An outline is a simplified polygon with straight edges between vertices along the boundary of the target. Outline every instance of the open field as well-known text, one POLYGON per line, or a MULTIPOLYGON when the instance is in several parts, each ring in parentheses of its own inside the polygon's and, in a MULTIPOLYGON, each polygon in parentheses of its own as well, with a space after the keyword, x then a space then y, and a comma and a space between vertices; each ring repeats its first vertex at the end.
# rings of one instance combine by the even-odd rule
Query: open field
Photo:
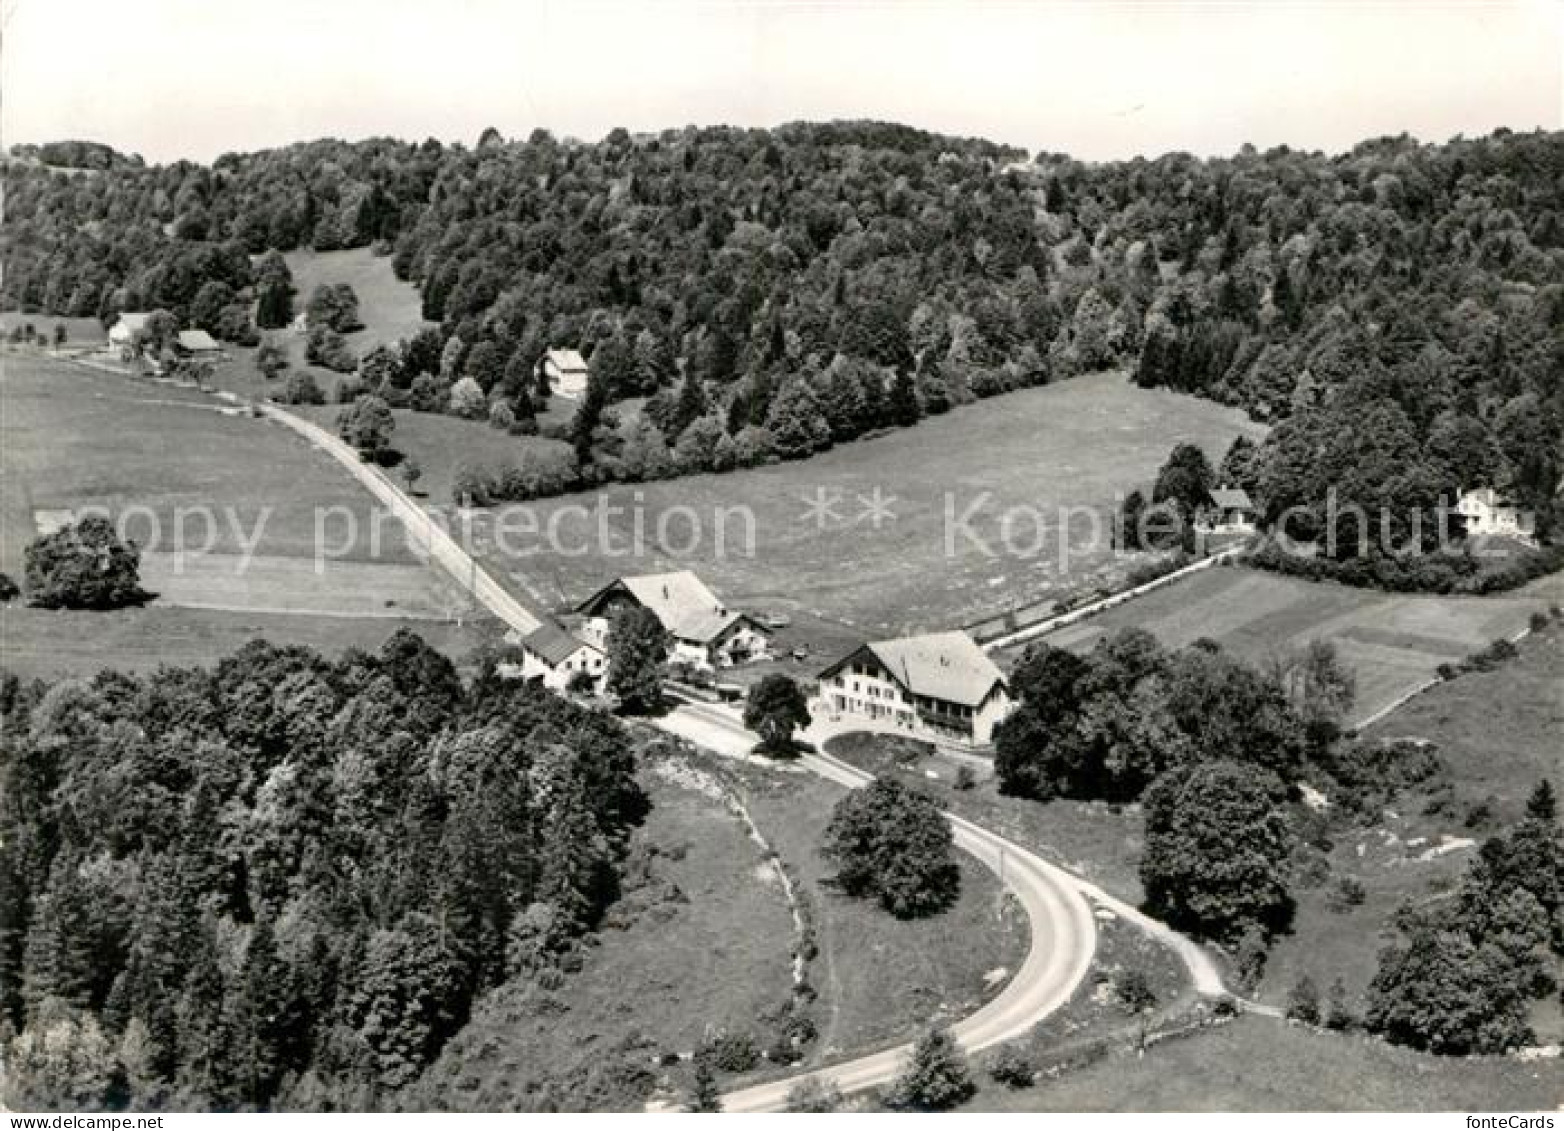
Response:
POLYGON ((1235 410, 1165 391, 1137 389, 1119 373, 1099 373, 970 405, 906 430, 843 446, 811 459, 728 474, 631 485, 531 504, 540 531, 557 530, 556 545, 530 539, 510 555, 490 555, 502 575, 515 569, 539 579, 533 598, 553 607, 579 599, 618 574, 692 567, 734 605, 776 608, 837 621, 874 635, 947 626, 1025 599, 1101 584, 1124 569, 1107 548, 1081 549, 1090 527, 1084 515, 1075 518, 1068 544, 1081 551, 1060 568, 1060 506, 1112 507, 1118 493, 1148 483, 1174 443, 1195 440, 1217 459, 1236 435, 1262 432, 1235 410), (969 540, 953 523, 947 554, 947 509, 975 535, 969 540), (877 520, 870 511, 877 489, 883 507, 877 520), (823 513, 809 509, 816 497, 828 504, 823 513))
POLYGON ((65 324, 67 332, 67 344, 71 346, 106 343, 107 331, 96 317, 67 317, 38 314, 25 314, 18 312, 0 312, 0 334, 7 335, 16 327, 31 323, 42 338, 52 345, 56 325, 65 324))
MULTIPOLYGON (((429 506, 450 509, 453 499, 452 485, 456 469, 464 463, 489 466, 516 462, 525 449, 567 449, 563 442, 536 436, 515 436, 482 423, 449 416, 401 409, 392 411, 397 424, 390 443, 403 457, 414 460, 422 472, 414 488, 429 506)), ((335 405, 292 407, 292 411, 332 430, 341 407, 335 405)))
MULTIPOLYGON (((9 356, 0 379, 0 568, 20 579, 26 545, 37 535, 89 507, 109 507, 146 552, 143 586, 159 596, 152 608, 93 615, 83 625, 82 649, 96 651, 94 667, 121 662, 135 666, 159 652, 185 662, 212 659, 261 632, 337 650, 337 641, 382 640, 400 618, 412 618, 465 652, 460 633, 440 622, 473 615, 454 583, 408 548, 401 524, 382 514, 376 543, 371 500, 336 464, 285 429, 221 405, 194 390, 111 374, 37 357, 9 356), (241 614, 231 625, 223 623, 223 610, 241 614), (331 618, 319 626, 303 614, 331 618)), ((43 671, 78 665, 77 638, 37 611, 16 609, 6 613, 5 660, 16 668, 43 671)))
POLYGON ((1241 1017, 1226 1026, 1158 1044, 1139 1056, 1124 1052, 1024 1090, 1011 1091, 986 1080, 968 1109, 989 1111, 1180 1112, 1217 1111, 1534 1111, 1555 1109, 1564 1098, 1557 1061, 1526 1064, 1500 1058, 1439 1058, 1400 1049, 1362 1036, 1315 1032, 1262 1017, 1241 1017))
POLYGON ((756 1017, 784 1000, 790 991, 789 954, 791 923, 785 900, 763 859, 740 821, 716 799, 644 768, 641 778, 654 806, 636 837, 636 853, 651 860, 645 877, 614 909, 577 970, 553 994, 537 989, 502 989, 478 1005, 467 1028, 452 1042, 430 1074, 440 1081, 443 1105, 460 1110, 528 1110, 539 1101, 526 1099, 528 1084, 549 1077, 574 1080, 605 1066, 628 1040, 636 1067, 658 1072, 652 1061, 662 1053, 690 1053, 709 1030, 760 1035, 756 1017))
POLYGON ((1145 627, 1169 646, 1180 647, 1207 636, 1249 662, 1259 662, 1317 639, 1334 641, 1343 660, 1356 671, 1358 690, 1356 717, 1366 718, 1432 677, 1439 663, 1457 661, 1500 636, 1512 636, 1524 628, 1530 615, 1559 600, 1564 590, 1564 576, 1547 577, 1512 593, 1483 597, 1403 595, 1304 580, 1238 567, 1217 567, 1194 575, 1043 638, 1049 644, 1084 652, 1109 631, 1128 626, 1145 627))
POLYGON ((1027 952, 1026 921, 991 873, 960 853, 961 895, 955 906, 938 916, 901 922, 872 902, 843 896, 828 884, 835 869, 818 854, 825 828, 843 789, 808 773, 740 766, 734 768, 754 820, 785 862, 795 868, 811 894, 818 916, 818 955, 809 974, 819 994, 814 1013, 821 1032, 814 1060, 822 1063, 889 1045, 910 1037, 933 1018, 956 1019, 968 1013, 997 991, 1027 952))
POLYGON ((408 626, 462 666, 481 642, 500 635, 492 619, 466 619, 460 624, 378 617, 329 617, 224 611, 155 605, 109 612, 61 611, 30 608, 14 603, 0 607, 0 665, 24 677, 88 676, 106 667, 145 672, 163 664, 209 666, 258 636, 277 644, 300 644, 334 657, 351 646, 375 651, 398 627, 408 626))

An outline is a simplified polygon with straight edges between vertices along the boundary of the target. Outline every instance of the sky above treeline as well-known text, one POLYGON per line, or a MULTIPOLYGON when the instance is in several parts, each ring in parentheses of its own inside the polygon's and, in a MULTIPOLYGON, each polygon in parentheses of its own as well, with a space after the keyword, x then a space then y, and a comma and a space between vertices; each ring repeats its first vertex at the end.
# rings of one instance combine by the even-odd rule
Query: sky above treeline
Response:
POLYGON ((0 0, 4 21, 0 124, 7 145, 68 137, 100 140, 153 161, 197 159, 320 137, 389 136, 474 143, 486 125, 520 138, 538 127, 592 141, 618 125, 637 131, 697 124, 774 125, 799 119, 874 118, 1101 160, 1184 150, 1203 155, 1231 153, 1245 143, 1340 151, 1367 137, 1406 132, 1430 142, 1511 129, 1559 128, 1564 121, 1564 0, 1399 0, 1052 2, 666 0, 561 2, 488 0, 0 0))

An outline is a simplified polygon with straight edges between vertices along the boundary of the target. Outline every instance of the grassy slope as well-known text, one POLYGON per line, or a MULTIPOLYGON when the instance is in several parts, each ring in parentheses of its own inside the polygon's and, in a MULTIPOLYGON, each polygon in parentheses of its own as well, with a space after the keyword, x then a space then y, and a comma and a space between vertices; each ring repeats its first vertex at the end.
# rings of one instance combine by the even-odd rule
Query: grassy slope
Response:
MULTIPOLYGON (((689 566, 734 604, 774 606, 850 624, 875 634, 953 624, 1018 600, 1098 583, 1103 571, 1120 572, 1105 550, 1059 569, 1057 507, 1113 504, 1116 493, 1148 482, 1174 442, 1197 440, 1217 459, 1234 436, 1260 431, 1233 410, 1164 391, 1136 389, 1118 373, 1103 373, 992 399, 878 438, 846 445, 813 459, 718 476, 707 475, 629 486, 534 504, 541 526, 563 508, 596 508, 601 500, 621 509, 608 521, 616 546, 597 544, 597 517, 564 519, 564 547, 515 564, 546 579, 553 571, 565 578, 566 598, 579 598, 618 574, 689 566), (946 506, 961 516, 987 492, 989 499, 970 524, 994 551, 993 556, 959 538, 946 555, 946 506), (691 508, 702 535, 692 553, 674 553, 691 531, 687 517, 668 527, 670 547, 658 545, 658 518, 674 506, 691 508), (998 531, 1006 509, 1037 507, 1046 522, 1039 549, 1031 520, 1015 520, 1009 553, 998 531), (895 517, 876 528, 863 518, 860 498, 879 488, 895 517), (839 500, 824 531, 804 516, 817 489, 839 500), (744 520, 727 509, 744 507, 754 515, 754 556, 744 553, 744 520), (642 553, 631 542, 638 508, 646 531, 642 553), (725 555, 716 546, 719 524, 728 536, 725 555), (584 555, 573 552, 588 534, 592 543, 584 555)), ((1084 520, 1076 520, 1075 541, 1085 532, 1084 520)))
POLYGON ((501 988, 475 1010, 474 1018, 431 1070, 449 1106, 478 1110, 505 1110, 528 1106, 523 1097, 527 1082, 584 1069, 633 1033, 646 1038, 656 1052, 690 1053, 708 1028, 752 1032, 757 1014, 778 1004, 788 994, 791 924, 783 897, 775 884, 758 878, 763 860, 736 818, 708 796, 647 773, 642 774, 654 805, 637 839, 660 850, 652 872, 659 884, 674 884, 685 899, 670 900, 632 894, 629 901, 644 907, 637 915, 618 908, 586 956, 584 967, 550 995, 501 988))
POLYGON ((1286 577, 1254 570, 1220 567, 1202 572, 1048 636, 1047 643, 1084 651, 1108 631, 1127 626, 1145 627, 1171 646, 1182 646, 1206 636, 1253 663, 1319 638, 1335 641, 1342 659, 1357 672, 1358 716, 1367 716, 1433 676, 1439 663, 1458 660, 1501 635, 1509 636, 1524 628, 1531 613, 1545 608, 1564 591, 1564 577, 1546 578, 1514 593, 1485 597, 1446 597, 1392 594, 1286 577))
MULTIPOLYGON (((378 551, 365 537, 316 575, 311 568, 318 512, 330 539, 342 535, 348 515, 367 530, 372 501, 338 466, 289 432, 263 421, 217 411, 210 399, 190 390, 108 374, 59 362, 8 355, 0 382, 0 568, 20 577, 26 544, 36 535, 35 510, 70 510, 92 504, 148 507, 157 518, 163 539, 146 549, 170 548, 176 508, 212 508, 217 517, 215 553, 231 554, 240 547, 229 514, 248 538, 264 516, 254 571, 240 574, 237 559, 209 560, 182 582, 159 558, 149 558, 146 583, 170 601, 231 604, 246 610, 237 614, 161 607, 96 616, 67 633, 56 615, 20 609, 6 612, 5 660, 19 669, 46 672, 119 662, 138 667, 161 655, 178 662, 210 661, 260 632, 336 650, 340 642, 378 642, 394 627, 398 607, 427 617, 466 608, 453 600, 452 586, 406 548, 399 523, 387 521, 378 551), (362 623, 269 615, 257 609, 293 608, 338 611, 375 612, 362 623), (390 577, 398 606, 364 600, 365 581, 390 577)), ((474 639, 453 628, 419 622, 460 654, 470 650, 474 639)), ((205 524, 190 519, 188 547, 206 545, 205 524)), ((147 538, 151 525, 144 519, 129 525, 130 534, 147 538)))
MULTIPOLYGON (((1338 973, 1351 993, 1360 993, 1373 975, 1392 911, 1404 900, 1423 899, 1458 882, 1473 854, 1464 849, 1427 860, 1418 859, 1444 837, 1481 839, 1520 818, 1526 796, 1543 776, 1564 785, 1558 738, 1564 731, 1564 629, 1557 627, 1523 641, 1519 658, 1490 672, 1469 674, 1429 690, 1370 729, 1369 738, 1417 737, 1435 743, 1454 787, 1450 805, 1440 812, 1426 812, 1429 793, 1416 789, 1403 796, 1376 829, 1338 834, 1331 858, 1332 876, 1354 875, 1368 892, 1363 905, 1335 912, 1326 905, 1326 889, 1300 889, 1294 933, 1277 944, 1269 965, 1261 996, 1279 1004, 1298 975, 1308 971, 1322 988, 1338 973), (1493 818, 1469 828, 1465 819, 1472 806, 1487 801, 1493 818)), ((1534 1009, 1533 1024, 1543 1042, 1564 1040, 1564 1024, 1555 999, 1534 1009)))
POLYGON ((1496 1058, 1444 1059, 1421 1055, 1358 1036, 1318 1033, 1259 1017, 1245 1017, 1221 1028, 1155 1046, 1140 1057, 1125 1052, 1021 1092, 1009 1091, 987 1082, 970 1107, 977 1110, 1021 1111, 1197 1112, 1202 1111, 1535 1111, 1556 1108, 1564 1094, 1557 1062, 1526 1064, 1496 1058))
POLYGON ((829 1061, 908 1038, 935 1017, 961 1017, 988 997, 983 975, 1001 968, 1014 972, 1028 945, 1024 920, 1003 896, 995 876, 961 855, 962 891, 958 904, 943 914, 923 920, 898 921, 872 903, 844 897, 824 883, 834 871, 819 855, 824 829, 843 790, 811 775, 746 768, 739 770, 752 816, 784 860, 798 870, 812 893, 819 916, 819 949, 810 977, 820 995, 814 1012, 822 1035, 817 1054, 829 1061))
POLYGON ((25 677, 52 678, 91 675, 106 667, 147 672, 163 664, 210 666, 254 638, 305 645, 332 657, 351 647, 375 650, 400 626, 410 627, 461 665, 484 639, 498 634, 492 621, 465 622, 461 625, 387 618, 318 617, 154 606, 105 613, 40 610, 15 605, 0 607, 0 665, 25 677))

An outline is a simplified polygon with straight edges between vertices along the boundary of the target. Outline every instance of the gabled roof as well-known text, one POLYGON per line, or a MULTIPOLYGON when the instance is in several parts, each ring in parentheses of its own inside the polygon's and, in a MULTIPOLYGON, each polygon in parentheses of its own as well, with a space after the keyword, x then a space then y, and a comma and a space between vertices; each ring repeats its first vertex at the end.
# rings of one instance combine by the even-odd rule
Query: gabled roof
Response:
POLYGON ((581 650, 598 651, 593 646, 576 638, 556 623, 544 621, 538 628, 523 638, 522 645, 552 666, 557 666, 581 650))
POLYGON ((855 657, 866 651, 872 655, 895 681, 912 694, 973 707, 980 705, 988 696, 996 684, 1004 685, 1004 676, 985 652, 963 631, 950 631, 870 643, 820 673, 822 679, 831 675, 855 657))
POLYGON ((1209 497, 1213 506, 1223 510, 1253 510, 1254 506, 1249 496, 1245 490, 1238 488, 1214 488, 1209 493, 1209 497))
POLYGON ((653 612, 666 630, 678 639, 704 644, 716 639, 737 621, 750 621, 762 632, 769 631, 742 613, 728 609, 693 571, 685 570, 659 574, 620 578, 596 592, 577 607, 577 612, 588 613, 614 592, 627 592, 637 603, 653 612))
POLYGON ((123 312, 118 315, 117 321, 110 330, 123 328, 126 333, 133 334, 145 328, 146 322, 150 316, 150 312, 123 312))
POLYGON ((190 352, 204 352, 215 351, 219 349, 219 345, 206 331, 198 329, 180 330, 177 337, 179 347, 190 352))
POLYGON ((1513 501, 1494 488, 1488 487, 1468 490, 1463 493, 1459 501, 1459 506, 1476 505, 1491 508, 1514 507, 1513 501))
POLYGON ((588 366, 579 351, 572 349, 547 350, 547 359, 549 363, 562 372, 584 372, 588 371, 588 366))

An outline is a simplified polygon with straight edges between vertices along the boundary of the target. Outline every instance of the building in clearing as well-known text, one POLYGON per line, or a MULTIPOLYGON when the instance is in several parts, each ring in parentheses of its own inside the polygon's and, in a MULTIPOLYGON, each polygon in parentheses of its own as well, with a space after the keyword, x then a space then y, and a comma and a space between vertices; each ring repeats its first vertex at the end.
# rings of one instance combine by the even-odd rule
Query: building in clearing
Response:
POLYGON ((965 748, 987 747, 992 741, 994 728, 1011 710, 1012 702, 1004 675, 966 632, 950 631, 864 644, 820 673, 817 706, 824 717, 836 722, 862 721, 865 729, 901 733, 933 742, 965 748))
POLYGON ((133 345, 136 334, 144 329, 150 314, 146 312, 128 312, 120 314, 108 333, 109 342, 122 350, 128 349, 133 345))
POLYGON ((1490 487, 1464 491, 1458 502, 1456 512, 1464 518, 1466 531, 1469 536, 1502 536, 1530 542, 1535 539, 1535 522, 1533 513, 1517 508, 1513 502, 1494 489, 1490 487))
POLYGON ((579 352, 573 349, 548 350, 538 364, 553 393, 567 399, 579 398, 586 390, 589 374, 588 365, 579 352))
POLYGON ((599 688, 606 671, 606 656, 601 649, 574 636, 553 621, 545 621, 536 629, 517 641, 523 658, 518 674, 522 679, 537 679, 554 691, 568 691, 573 680, 583 672, 593 680, 594 688, 599 688))
POLYGON ((670 659, 708 670, 769 658, 771 630, 750 615, 727 608, 691 570, 620 578, 594 593, 575 609, 582 617, 581 638, 605 652, 612 617, 625 607, 641 607, 652 611, 672 639, 670 659))
POLYGON ((179 330, 176 341, 176 349, 182 355, 198 358, 213 359, 221 355, 221 347, 207 331, 198 329, 179 330))
POLYGON ((1257 511, 1247 492, 1241 488, 1219 487, 1209 492, 1207 505, 1200 511, 1199 526, 1207 532, 1237 533, 1248 533, 1255 529, 1257 511))

